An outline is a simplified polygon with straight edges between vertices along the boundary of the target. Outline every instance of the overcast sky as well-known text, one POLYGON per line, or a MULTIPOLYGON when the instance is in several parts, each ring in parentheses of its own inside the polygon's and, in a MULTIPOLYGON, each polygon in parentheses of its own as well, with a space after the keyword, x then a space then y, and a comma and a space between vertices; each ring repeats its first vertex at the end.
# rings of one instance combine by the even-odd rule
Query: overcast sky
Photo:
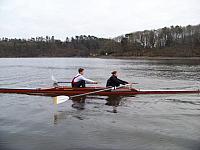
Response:
POLYGON ((195 25, 200 23, 200 0, 0 0, 0 37, 19 38, 26 38, 40 36, 53 35, 57 38, 65 39, 66 36, 70 37, 72 36, 84 34, 85 35, 92 35, 100 37, 112 38, 123 34, 146 29, 157 29, 165 26, 178 25, 182 25, 182 26, 190 24, 195 25))

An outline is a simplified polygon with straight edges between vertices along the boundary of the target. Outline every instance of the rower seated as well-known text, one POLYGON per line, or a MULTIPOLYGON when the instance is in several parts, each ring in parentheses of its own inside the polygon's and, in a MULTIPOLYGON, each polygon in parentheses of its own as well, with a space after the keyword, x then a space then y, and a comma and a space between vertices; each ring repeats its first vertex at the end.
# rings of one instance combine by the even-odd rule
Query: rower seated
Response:
POLYGON ((129 83, 120 79, 118 79, 117 75, 117 71, 114 71, 111 73, 112 75, 107 81, 106 87, 111 87, 109 86, 113 87, 117 87, 121 85, 120 84, 124 85, 129 83))
POLYGON ((97 83, 97 82, 86 78, 82 75, 84 75, 84 69, 83 68, 79 68, 78 70, 78 74, 72 79, 72 87, 83 87, 84 88, 86 83, 98 84, 97 83))

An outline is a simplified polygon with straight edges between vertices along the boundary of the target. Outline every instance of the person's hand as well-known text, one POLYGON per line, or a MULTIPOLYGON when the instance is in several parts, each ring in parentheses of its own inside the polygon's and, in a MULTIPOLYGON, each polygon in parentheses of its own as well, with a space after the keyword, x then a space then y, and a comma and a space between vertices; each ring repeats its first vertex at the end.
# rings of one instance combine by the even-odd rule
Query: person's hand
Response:
POLYGON ((130 82, 127 84, 132 84, 130 85, 134 84, 138 84, 139 83, 130 82))
POLYGON ((131 83, 134 84, 139 84, 137 83, 131 83))

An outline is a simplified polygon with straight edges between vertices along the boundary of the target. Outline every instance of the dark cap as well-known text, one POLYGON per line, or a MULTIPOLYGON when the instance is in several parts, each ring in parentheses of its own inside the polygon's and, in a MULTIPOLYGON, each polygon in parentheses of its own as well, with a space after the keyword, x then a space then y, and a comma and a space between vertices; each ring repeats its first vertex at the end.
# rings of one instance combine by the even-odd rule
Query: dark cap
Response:
POLYGON ((113 75, 117 73, 117 71, 114 71, 110 73, 113 74, 113 75))

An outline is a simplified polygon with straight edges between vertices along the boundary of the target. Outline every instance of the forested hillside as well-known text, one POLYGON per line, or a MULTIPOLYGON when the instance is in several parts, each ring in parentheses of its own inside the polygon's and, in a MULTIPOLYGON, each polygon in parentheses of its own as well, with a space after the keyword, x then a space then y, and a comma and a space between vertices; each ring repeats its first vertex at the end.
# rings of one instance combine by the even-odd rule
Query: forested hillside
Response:
POLYGON ((154 30, 148 30, 135 32, 116 37, 112 39, 98 38, 94 36, 89 36, 83 35, 72 37, 71 38, 67 37, 65 41, 54 38, 54 36, 39 37, 27 39, 9 39, 5 37, 0 38, 0 57, 77 57, 100 56, 108 55, 115 56, 150 56, 183 57, 200 56, 200 25, 193 26, 189 25, 185 27, 179 26, 164 27, 160 29, 154 30))
POLYGON ((194 26, 189 25, 185 27, 177 26, 172 26, 169 28, 165 27, 157 30, 150 30, 140 31, 128 34, 115 38, 116 41, 121 41, 122 44, 124 44, 124 51, 130 52, 131 55, 139 55, 156 56, 154 55, 161 56, 200 56, 200 25, 194 26))

